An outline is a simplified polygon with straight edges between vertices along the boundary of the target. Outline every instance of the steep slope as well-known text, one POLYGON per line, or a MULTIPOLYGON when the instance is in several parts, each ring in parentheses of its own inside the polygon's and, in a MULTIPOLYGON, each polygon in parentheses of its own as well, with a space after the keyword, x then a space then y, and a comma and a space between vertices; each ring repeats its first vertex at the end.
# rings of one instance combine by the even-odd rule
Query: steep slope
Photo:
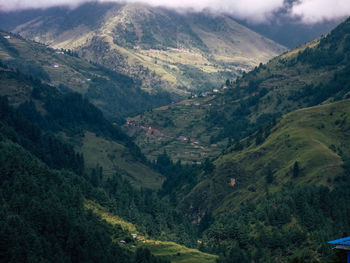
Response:
POLYGON ((113 125, 104 118, 102 112, 77 93, 61 93, 55 88, 42 83, 38 80, 32 78, 1 65, 0 68, 0 95, 8 97, 9 102, 20 110, 28 120, 33 122, 46 131, 52 132, 73 145, 77 151, 84 154, 86 167, 90 169, 102 166, 107 177, 117 172, 126 177, 137 187, 158 188, 162 185, 162 176, 151 169, 147 165, 137 146, 131 142, 130 138, 123 133, 117 125, 113 125))
POLYGON ((237 149, 233 146, 214 162, 215 168, 200 175, 201 181, 182 201, 182 208, 187 210, 190 217, 202 226, 204 242, 209 250, 216 253, 225 252, 228 260, 236 259, 242 262, 251 262, 252 259, 265 261, 288 262, 299 260, 310 263, 317 259, 321 262, 330 262, 332 252, 325 242, 329 239, 342 235, 350 229, 348 218, 350 208, 348 204, 350 196, 348 191, 350 168, 349 164, 350 156, 349 148, 350 140, 349 134, 350 126, 347 120, 350 113, 350 100, 299 110, 286 115, 274 126, 263 131, 266 138, 262 139, 261 134, 257 133, 241 141, 241 148, 237 149))
POLYGON ((240 149, 232 145, 228 150, 214 162, 216 170, 200 183, 187 198, 191 200, 198 200, 197 206, 189 203, 187 207, 194 207, 203 206, 201 210, 210 210, 223 211, 237 208, 239 204, 248 200, 253 201, 265 195, 266 176, 273 178, 269 187, 270 192, 280 191, 281 187, 290 183, 297 185, 311 184, 332 187, 334 180, 337 176, 344 174, 343 164, 348 161, 350 156, 349 147, 350 139, 348 135, 349 127, 347 117, 350 113, 350 100, 340 102, 317 106, 296 111, 282 117, 277 124, 242 140, 240 149), (211 201, 203 202, 196 194, 205 193, 211 201), (297 162, 298 168, 294 168, 297 162))
POLYGON ((72 91, 80 93, 90 100, 97 106, 110 118, 118 120, 125 114, 130 114, 144 110, 155 106, 170 103, 170 98, 166 94, 154 96, 151 96, 140 89, 140 84, 134 81, 125 75, 114 72, 95 64, 92 64, 80 58, 74 52, 67 50, 54 50, 44 45, 30 41, 25 40, 21 37, 0 31, 0 60, 7 65, 33 77, 41 80, 51 86, 55 86, 63 92, 72 91))
POLYGON ((22 148, 6 139, 1 134, 0 149, 1 178, 0 183, 1 188, 0 225, 1 241, 0 245, 1 251, 1 262, 29 262, 38 261, 55 262, 60 261, 71 262, 83 260, 85 262, 133 262, 133 254, 112 242, 108 227, 105 223, 101 222, 98 217, 84 210, 82 202, 82 197, 77 187, 69 183, 73 176, 66 172, 61 172, 48 169, 45 165, 22 148))
POLYGON ((182 241, 191 239, 191 226, 177 210, 166 202, 161 200, 151 191, 136 190, 118 174, 107 177, 101 177, 101 171, 87 171, 84 166, 83 156, 75 152, 71 146, 63 142, 51 133, 42 130, 25 118, 21 112, 12 108, 5 97, 0 97, 0 184, 1 188, 0 225, 1 240, 0 245, 1 262, 30 262, 37 261, 54 262, 58 261, 73 262, 141 262, 168 263, 168 257, 187 261, 193 256, 199 260, 203 259, 207 262, 214 262, 216 256, 203 253, 172 242, 163 242, 161 247, 153 242, 145 246, 142 240, 133 239, 132 233, 137 233, 144 237, 155 238, 160 237, 164 240, 169 237, 182 241), (150 250, 155 245, 159 258, 151 254, 150 250), (159 220, 166 220, 166 226, 159 220), (181 251, 182 257, 177 256, 181 251), (134 223, 125 222, 125 219, 134 223), (176 254, 171 253, 176 249, 176 254))
POLYGON ((338 100, 349 97, 350 56, 349 58, 350 20, 348 19, 337 27, 328 35, 275 58, 265 65, 261 65, 233 83, 227 82, 213 92, 203 93, 196 98, 146 112, 139 116, 130 119, 125 127, 130 136, 134 136, 136 141, 148 158, 154 159, 165 150, 175 160, 183 160, 187 162, 195 162, 214 157, 229 145, 259 129, 283 114, 290 112, 297 109, 338 100))
POLYGON ((182 14, 162 8, 156 8, 140 4, 111 4, 89 3, 72 10, 61 8, 45 10, 34 15, 32 11, 22 12, 20 20, 17 13, 3 14, 6 19, 3 23, 7 30, 18 33, 27 38, 42 42, 56 48, 72 49, 85 58, 101 64, 113 70, 121 72, 141 81, 144 88, 150 92, 165 90, 173 93, 175 97, 188 95, 191 91, 206 90, 214 87, 217 82, 221 82, 238 75, 241 71, 250 69, 261 62, 265 62, 272 57, 284 51, 285 48, 259 35, 239 24, 229 17, 200 13, 182 14), (18 18, 18 23, 12 22, 18 18))

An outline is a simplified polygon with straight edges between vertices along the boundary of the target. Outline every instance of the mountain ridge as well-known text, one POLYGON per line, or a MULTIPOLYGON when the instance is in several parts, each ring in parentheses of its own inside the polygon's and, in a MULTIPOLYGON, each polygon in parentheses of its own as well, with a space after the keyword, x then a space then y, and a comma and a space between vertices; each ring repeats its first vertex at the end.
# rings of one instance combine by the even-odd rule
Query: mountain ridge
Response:
POLYGON ((72 91, 77 92, 85 96, 104 112, 107 117, 113 120, 119 121, 127 114, 135 114, 135 112, 144 110, 159 105, 167 104, 171 102, 169 95, 165 93, 160 93, 154 96, 147 93, 140 89, 140 83, 125 75, 114 72, 96 64, 89 63, 83 59, 78 57, 76 53, 70 50, 52 49, 42 44, 28 40, 16 35, 2 31, 0 31, 0 60, 7 65, 35 78, 40 79, 51 86, 55 86, 63 92, 72 91))
MULTIPOLYGON (((71 11, 58 8, 54 19, 50 14, 55 8, 42 13, 38 20, 30 16, 26 22, 20 21, 20 25, 11 25, 10 30, 32 39, 45 43, 56 48, 72 49, 85 58, 93 61, 142 81, 144 89, 151 93, 159 90, 168 90, 177 98, 187 96, 191 91, 212 89, 216 82, 233 78, 240 74, 242 70, 250 69, 261 62, 266 61, 279 53, 284 52, 285 48, 255 33, 236 22, 227 16, 215 16, 208 14, 195 13, 188 15, 162 8, 155 8, 147 5, 131 4, 98 4, 85 4, 71 11), (63 26, 75 16, 76 20, 68 29, 63 26), (93 23, 89 25, 85 14, 91 14, 93 23), (205 29, 204 33, 201 27, 205 29)), ((10 12, 7 16, 11 19, 10 12)))

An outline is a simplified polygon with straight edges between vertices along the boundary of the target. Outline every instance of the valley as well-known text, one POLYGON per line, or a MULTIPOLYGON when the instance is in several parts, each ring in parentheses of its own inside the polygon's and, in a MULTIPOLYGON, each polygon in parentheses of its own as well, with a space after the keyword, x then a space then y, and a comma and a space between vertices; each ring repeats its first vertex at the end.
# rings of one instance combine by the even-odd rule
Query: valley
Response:
MULTIPOLYGON (((0 199, 0 262, 207 263, 256 263, 263 262, 302 263, 343 263, 347 253, 333 250, 326 242, 350 234, 350 176, 350 17, 326 34, 290 50, 240 24, 229 14, 193 10, 184 12, 169 8, 138 3, 88 2, 78 5, 0 12, 0 199)), ((289 23, 270 28, 278 31, 285 26, 300 30, 289 23)), ((324 29, 327 21, 314 27, 324 29)), ((294 40, 285 39, 286 44, 298 40, 301 36, 294 40)))
POLYGON ((202 93, 191 99, 175 104, 147 111, 136 117, 130 118, 129 123, 135 125, 124 125, 125 131, 131 136, 135 136, 135 142, 142 148, 145 155, 150 159, 154 159, 165 150, 175 161, 179 160, 189 163, 201 162, 207 158, 215 158, 222 150, 279 118, 281 115, 301 108, 348 98, 349 90, 346 83, 348 79, 349 57, 347 51, 342 48, 347 45, 346 41, 348 29, 339 27, 333 31, 330 37, 313 41, 273 59, 265 65, 261 65, 235 81, 223 83, 215 89, 209 92, 202 93), (158 130, 158 134, 150 134, 144 129, 137 128, 141 125, 145 127, 151 127, 158 130), (311 60, 312 53, 324 57, 324 61, 311 60), (334 52, 335 56, 339 56, 339 60, 333 62, 329 56, 329 52, 334 52), (329 38, 338 39, 330 47, 328 42, 329 38), (181 152, 177 149, 187 149, 181 152))

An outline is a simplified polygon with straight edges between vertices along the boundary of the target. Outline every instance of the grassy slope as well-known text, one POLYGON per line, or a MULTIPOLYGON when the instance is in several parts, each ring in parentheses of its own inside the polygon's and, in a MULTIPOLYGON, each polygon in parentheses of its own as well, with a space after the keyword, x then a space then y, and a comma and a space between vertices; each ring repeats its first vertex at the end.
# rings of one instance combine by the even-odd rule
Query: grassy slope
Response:
MULTIPOLYGON (((163 177, 139 161, 132 155, 130 151, 123 143, 100 134, 99 136, 85 128, 81 126, 83 136, 79 135, 75 135, 65 131, 57 131, 59 136, 74 146, 76 150, 84 154, 86 167, 90 168, 94 168, 98 165, 102 166, 108 175, 118 172, 130 180, 133 185, 137 187, 144 187, 153 189, 160 188, 163 181, 163 177)), ((43 102, 32 97, 33 83, 27 80, 18 78, 18 75, 11 70, 0 67, 0 96, 8 96, 10 104, 16 107, 23 103, 31 100, 34 102, 38 112, 45 115, 47 113, 43 102)))
MULTIPOLYGON (((5 62, 12 64, 13 66, 25 69, 26 65, 32 64, 32 66, 36 66, 48 74, 51 83, 57 86, 61 84, 68 86, 74 91, 81 93, 85 93, 87 91, 89 84, 86 79, 91 78, 95 74, 103 75, 103 73, 99 72, 98 68, 81 59, 62 54, 58 54, 53 50, 48 48, 44 45, 37 43, 24 40, 14 36, 7 40, 19 53, 17 57, 13 55, 12 57, 2 45, 0 51, 0 58, 5 62), (54 67, 55 64, 59 65, 59 69, 54 67)), ((1 37, 8 35, 4 32, 1 32, 1 37)))
POLYGON ((146 156, 153 159, 165 149, 172 158, 176 160, 180 159, 189 162, 200 161, 207 157, 213 158, 222 150, 226 148, 229 136, 234 140, 240 139, 255 131, 261 126, 265 125, 274 118, 286 113, 305 107, 311 106, 320 103, 332 102, 349 96, 349 89, 342 84, 344 90, 338 93, 334 90, 323 99, 318 99, 323 87, 337 81, 334 77, 349 66, 349 58, 343 47, 347 45, 349 21, 335 29, 323 42, 329 41, 335 44, 334 54, 338 53, 344 59, 333 65, 314 66, 313 61, 303 61, 303 57, 298 55, 306 50, 322 53, 318 57, 324 57, 325 50, 329 47, 327 43, 320 48, 320 40, 313 41, 273 59, 266 64, 259 67, 244 76, 237 81, 228 89, 222 90, 218 93, 212 93, 204 98, 196 98, 170 106, 148 111, 131 119, 136 125, 124 126, 130 135, 135 136, 135 140, 141 147, 146 156), (185 144, 176 138, 181 135, 193 138, 204 148, 195 148, 195 145, 185 144), (139 124, 146 127, 154 127, 163 135, 161 140, 139 128, 139 124), (174 125, 169 125, 168 119, 172 120, 174 125), (184 147, 187 151, 178 151, 184 147), (338 38, 334 42, 332 38, 338 38), (245 122, 243 127, 241 121, 245 122), (210 140, 211 136, 215 140, 210 140))
POLYGON ((84 159, 89 169, 90 168, 94 168, 97 164, 103 167, 104 174, 111 175, 117 172, 130 180, 133 186, 138 188, 140 186, 152 189, 156 189, 160 187, 163 181, 163 177, 140 162, 135 161, 134 157, 130 153, 126 147, 118 143, 105 138, 96 136, 96 134, 87 131, 81 140, 81 144, 77 144, 76 148, 78 152, 82 152, 84 155, 84 159))
MULTIPOLYGON (((11 28, 24 36, 46 43, 56 48, 66 48, 78 50, 84 57, 102 64, 114 70, 126 73, 143 81, 143 87, 153 92, 157 89, 165 89, 179 95, 184 96, 189 91, 179 87, 184 86, 191 90, 198 90, 215 86, 215 83, 224 81, 228 78, 236 75, 238 71, 250 69, 261 62, 265 62, 269 59, 285 50, 282 46, 264 38, 225 16, 212 17, 208 14, 196 14, 182 15, 172 11, 160 8, 154 8, 144 5, 134 4, 105 6, 101 5, 95 6, 96 12, 85 9, 97 4, 87 4, 73 11, 56 14, 56 18, 47 18, 51 23, 39 24, 37 18, 11 28), (65 18, 69 20, 73 15, 78 18, 70 26, 65 23, 61 26, 60 21, 65 18), (90 19, 97 20, 93 23, 88 23, 86 13, 90 19), (100 11, 100 17, 95 15, 100 11)), ((39 21, 48 14, 43 13, 39 21)))
MULTIPOLYGON (((238 107, 240 103, 251 96, 244 86, 249 84, 242 81, 241 90, 243 86, 242 97, 240 98, 235 94, 235 90, 221 90, 219 94, 211 93, 207 98, 196 98, 167 107, 163 107, 146 112, 138 116, 131 119, 137 123, 142 123, 147 126, 155 126, 161 133, 165 135, 160 142, 158 137, 153 138, 146 135, 146 133, 138 129, 136 134, 136 142, 142 149, 148 158, 153 159, 165 149, 170 155, 175 160, 179 159, 191 162, 198 160, 200 161, 207 157, 214 158, 223 149, 228 145, 226 139, 212 145, 210 142, 210 136, 216 136, 223 130, 221 126, 217 125, 213 125, 211 121, 206 118, 211 109, 228 114, 238 107), (176 139, 180 135, 191 137, 200 143, 205 149, 190 147, 187 152, 192 154, 179 153, 178 149, 183 148, 183 143, 176 139), (164 120, 173 119, 175 126, 164 127, 164 120)), ((268 69, 260 72, 256 78, 267 79, 260 84, 261 88, 267 88, 270 92, 260 102, 257 109, 255 108, 249 118, 254 123, 258 117, 264 114, 274 114, 282 112, 287 112, 307 104, 305 103, 294 103, 286 100, 278 105, 278 100, 287 97, 291 92, 311 83, 330 80, 334 72, 324 71, 313 71, 303 74, 297 74, 304 70, 305 65, 299 65, 294 68, 286 68, 279 61, 279 57, 270 61, 267 65, 268 69), (270 75, 278 76, 272 79, 266 77, 270 75)), ((282 56, 284 58, 296 56, 297 51, 293 51, 282 56)), ((130 135, 134 135, 135 129, 127 129, 130 135)), ((226 122, 230 122, 228 117, 226 122)))
POLYGON ((201 161, 206 158, 215 158, 227 144, 223 141, 217 145, 210 145, 210 135, 218 131, 208 132, 207 125, 206 113, 211 107, 210 105, 214 97, 209 97, 205 99, 195 99, 183 101, 179 103, 155 109, 145 112, 141 115, 129 119, 130 122, 123 126, 129 135, 134 137, 136 142, 148 158, 153 160, 165 150, 175 161, 180 160, 191 163, 201 161), (149 127, 152 129, 150 133, 149 127), (183 137, 187 137, 185 141, 183 137))
MULTIPOLYGON (((136 247, 145 247, 149 249, 154 255, 158 257, 167 259, 174 263, 214 263, 217 257, 213 255, 201 252, 195 249, 191 249, 173 242, 164 241, 150 240, 146 238, 145 240, 137 240, 137 244, 135 248, 130 247, 130 249, 136 250, 136 247)), ((142 233, 139 233, 136 226, 130 223, 123 220, 116 216, 111 214, 104 208, 91 201, 85 201, 85 207, 101 217, 104 220, 108 223, 112 225, 120 225, 124 230, 129 231, 130 234, 134 233, 139 235, 139 239, 142 237, 142 233)))
POLYGON ((350 157, 349 146, 350 142, 349 131, 350 127, 347 119, 350 114, 350 100, 304 109, 285 115, 272 129, 269 137, 260 145, 255 145, 255 137, 247 138, 242 141, 243 145, 249 145, 240 151, 236 151, 232 147, 223 155, 215 161, 216 169, 212 176, 198 184, 185 199, 184 205, 188 208, 191 204, 200 211, 213 210, 220 212, 227 211, 238 208, 241 202, 258 199, 265 195, 267 190, 271 192, 279 191, 282 187, 291 183, 301 185, 305 184, 324 185, 332 187, 333 178, 343 173, 343 158, 350 157), (266 187, 266 176, 269 169, 274 175, 274 183, 266 187), (295 162, 299 162, 300 172, 297 177, 293 177, 293 167, 295 162), (195 201, 206 192, 207 202, 195 201), (235 179, 235 186, 230 186, 231 179, 235 179))
MULTIPOLYGON (((11 35, 11 39, 6 39, 7 45, 0 43, 0 60, 14 68, 18 69, 22 72, 44 81, 44 82, 57 87, 64 85, 66 89, 74 91, 85 95, 109 117, 118 118, 122 115, 129 113, 129 114, 152 107, 168 103, 167 98, 152 98, 147 94, 141 91, 135 83, 131 79, 124 75, 111 72, 100 66, 94 65, 83 59, 65 54, 59 53, 59 50, 54 50, 42 44, 30 41, 11 35)), ((0 37, 2 38, 8 34, 0 31, 0 37)))

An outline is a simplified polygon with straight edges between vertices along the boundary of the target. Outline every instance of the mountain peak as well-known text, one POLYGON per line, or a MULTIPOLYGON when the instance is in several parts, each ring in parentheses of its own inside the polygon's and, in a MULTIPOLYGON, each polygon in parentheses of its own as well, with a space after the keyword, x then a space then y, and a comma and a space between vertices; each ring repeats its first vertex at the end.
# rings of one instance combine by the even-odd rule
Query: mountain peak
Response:
POLYGON ((237 77, 243 71, 250 70, 261 62, 265 62, 286 50, 284 47, 259 35, 225 15, 214 15, 207 12, 199 13, 181 13, 174 10, 160 7, 152 7, 146 4, 131 3, 125 4, 113 3, 107 4, 89 3, 72 10, 61 8, 40 11, 35 17, 23 14, 24 19, 14 22, 15 14, 8 13, 8 24, 13 24, 11 30, 25 37, 48 44, 54 48, 72 49, 82 57, 103 65, 108 68, 128 75, 141 82, 144 89, 151 93, 163 91, 171 93, 175 99, 187 96, 192 92, 208 90, 215 88, 217 83, 237 77))

